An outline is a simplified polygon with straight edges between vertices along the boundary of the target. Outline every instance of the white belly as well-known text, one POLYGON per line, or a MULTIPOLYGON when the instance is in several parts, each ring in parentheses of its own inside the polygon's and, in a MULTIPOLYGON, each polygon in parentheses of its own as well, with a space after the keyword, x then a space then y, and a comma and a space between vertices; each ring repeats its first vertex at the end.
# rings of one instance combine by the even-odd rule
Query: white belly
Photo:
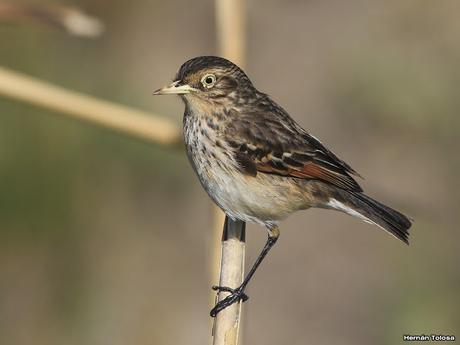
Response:
POLYGON ((202 154, 197 153, 197 150, 188 150, 188 155, 202 185, 212 199, 226 214, 235 219, 263 224, 274 223, 285 218, 293 212, 305 208, 303 194, 296 195, 285 177, 260 173, 255 177, 244 174, 235 167, 236 162, 228 163, 228 158, 220 159, 218 152, 213 152, 216 158, 205 161, 202 154))
POLYGON ((184 124, 184 139, 189 159, 203 187, 215 203, 229 216, 233 218, 267 225, 285 218, 293 212, 306 207, 303 193, 299 193, 299 188, 293 188, 293 180, 280 176, 262 173, 258 173, 256 177, 246 175, 239 170, 237 163, 233 158, 232 149, 225 144, 214 130, 207 125, 205 119, 188 119, 184 124), (220 142, 216 146, 216 140, 220 142))

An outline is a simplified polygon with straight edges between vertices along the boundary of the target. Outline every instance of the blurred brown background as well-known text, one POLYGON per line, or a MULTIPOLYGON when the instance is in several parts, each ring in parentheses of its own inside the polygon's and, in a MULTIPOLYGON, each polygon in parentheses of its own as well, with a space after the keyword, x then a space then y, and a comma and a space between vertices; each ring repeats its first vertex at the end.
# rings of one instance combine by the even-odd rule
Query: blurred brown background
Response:
MULTIPOLYGON (((458 218, 460 191, 458 184, 460 161, 458 153, 460 61, 460 2, 452 0, 428 1, 248 0, 248 74, 259 89, 272 95, 301 125, 323 141, 366 178, 362 185, 370 195, 416 218, 408 248, 377 228, 342 214, 318 210, 299 213, 283 223, 281 239, 249 287, 250 301, 244 305, 243 344, 401 344, 405 333, 445 333, 460 336, 460 287, 458 218)), ((203 344, 209 342, 209 272, 212 242, 210 201, 200 186, 182 152, 171 151, 2 97, 0 101, 0 345, 32 344, 203 344)), ((98 39, 86 40, 44 27, 0 23, 0 64, 78 91, 169 116, 180 124, 184 105, 176 98, 152 98, 150 92, 170 81, 183 61, 198 55, 216 54, 214 1, 123 1, 119 0, 31 1, 27 4, 72 4, 103 20, 108 30, 98 39)), ((252 264, 265 240, 265 232, 258 226, 248 225, 247 265, 252 264)))

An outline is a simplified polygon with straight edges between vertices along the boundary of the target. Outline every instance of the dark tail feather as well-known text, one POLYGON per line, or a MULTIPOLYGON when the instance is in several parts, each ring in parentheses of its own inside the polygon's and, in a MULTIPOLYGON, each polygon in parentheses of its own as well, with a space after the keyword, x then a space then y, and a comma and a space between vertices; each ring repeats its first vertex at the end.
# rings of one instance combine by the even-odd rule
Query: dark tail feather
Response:
POLYGON ((379 226, 393 235, 405 243, 409 244, 408 238, 409 234, 408 230, 411 226, 411 222, 407 217, 395 210, 361 193, 346 191, 343 190, 341 194, 341 200, 337 200, 352 210, 342 209, 341 207, 337 209, 353 215, 355 215, 353 211, 357 212, 361 216, 366 220, 379 226))

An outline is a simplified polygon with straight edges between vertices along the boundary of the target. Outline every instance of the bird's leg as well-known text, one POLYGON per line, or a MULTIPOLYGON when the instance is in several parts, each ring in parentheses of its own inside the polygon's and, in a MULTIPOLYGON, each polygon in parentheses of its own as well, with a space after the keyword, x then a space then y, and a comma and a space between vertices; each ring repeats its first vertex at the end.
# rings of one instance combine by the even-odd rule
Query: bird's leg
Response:
POLYGON ((239 300, 246 301, 249 297, 243 292, 259 266, 262 262, 270 250, 276 242, 280 234, 279 230, 277 226, 271 226, 268 230, 268 237, 266 243, 251 269, 245 278, 242 283, 238 288, 234 289, 227 287, 213 286, 213 290, 220 291, 230 292, 231 294, 226 297, 222 300, 217 303, 210 313, 211 316, 214 317, 221 311, 232 304, 241 301, 239 300))

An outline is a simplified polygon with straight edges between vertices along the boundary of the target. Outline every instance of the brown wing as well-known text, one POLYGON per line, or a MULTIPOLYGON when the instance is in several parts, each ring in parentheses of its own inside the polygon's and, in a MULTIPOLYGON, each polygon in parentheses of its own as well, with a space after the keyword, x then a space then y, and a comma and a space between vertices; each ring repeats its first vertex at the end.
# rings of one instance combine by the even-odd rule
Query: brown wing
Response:
POLYGON ((314 137, 310 135, 292 120, 286 112, 267 97, 264 102, 259 103, 253 112, 243 114, 239 113, 234 115, 233 119, 228 123, 225 135, 225 139, 233 149, 234 156, 244 173, 255 176, 258 172, 307 179, 315 179, 330 183, 344 189, 359 192, 363 190, 350 174, 358 175, 350 166, 341 160, 314 137))

